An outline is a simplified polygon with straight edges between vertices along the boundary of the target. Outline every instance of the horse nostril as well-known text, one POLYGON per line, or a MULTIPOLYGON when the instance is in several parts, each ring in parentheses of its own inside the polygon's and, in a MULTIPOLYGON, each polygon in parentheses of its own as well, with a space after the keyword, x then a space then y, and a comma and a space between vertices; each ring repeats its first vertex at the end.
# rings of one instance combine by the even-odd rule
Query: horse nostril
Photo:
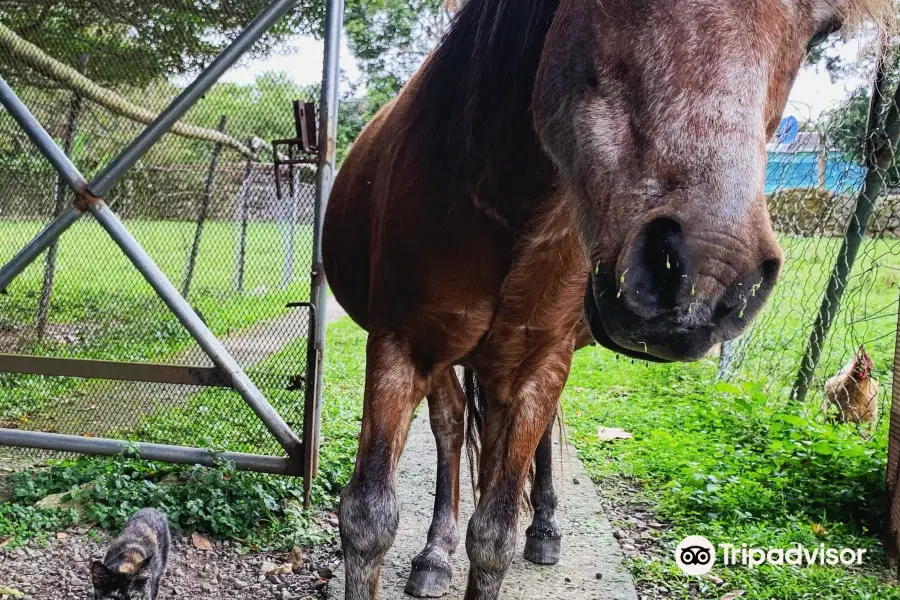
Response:
POLYGON ((763 306, 777 279, 781 265, 780 259, 769 259, 762 262, 758 268, 730 286, 721 297, 715 309, 713 317, 714 321, 726 325, 732 325, 741 327, 752 319, 763 306))
POLYGON ((620 277, 620 287, 626 295, 626 301, 640 314, 652 314, 672 309, 677 305, 680 290, 684 285, 685 277, 690 271, 690 255, 680 225, 674 220, 667 218, 659 218, 650 222, 636 238, 625 264, 626 269, 620 277))

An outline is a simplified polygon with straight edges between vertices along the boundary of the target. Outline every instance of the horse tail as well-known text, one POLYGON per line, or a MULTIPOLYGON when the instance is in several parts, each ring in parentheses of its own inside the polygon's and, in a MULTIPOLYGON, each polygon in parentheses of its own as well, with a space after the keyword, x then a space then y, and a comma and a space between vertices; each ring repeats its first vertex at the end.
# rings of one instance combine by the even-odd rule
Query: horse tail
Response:
POLYGON ((478 474, 482 447, 487 400, 484 388, 472 368, 464 367, 463 372, 463 387, 466 400, 466 429, 465 433, 466 443, 466 451, 468 459, 470 475, 473 490, 477 499, 480 490, 478 474))
MULTIPOLYGON (((485 418, 488 400, 484 387, 473 370, 467 367, 463 371, 463 387, 466 398, 466 449, 469 465, 469 472, 476 501, 480 493, 479 467, 485 431, 485 418)), ((523 490, 522 504, 527 509, 531 508, 530 498, 527 491, 523 490)), ((529 482, 533 483, 535 472, 535 463, 532 459, 528 475, 529 482)), ((559 413, 557 417, 562 422, 559 413)))

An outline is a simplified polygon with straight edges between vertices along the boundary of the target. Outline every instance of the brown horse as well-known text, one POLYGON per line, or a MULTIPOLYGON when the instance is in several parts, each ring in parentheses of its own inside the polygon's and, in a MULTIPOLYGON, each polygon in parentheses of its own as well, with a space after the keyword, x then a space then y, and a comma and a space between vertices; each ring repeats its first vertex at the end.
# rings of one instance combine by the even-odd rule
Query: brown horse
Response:
MULTIPOLYGON (((340 512, 348 600, 377 598, 380 566, 397 528, 396 470, 415 407, 427 395, 439 434, 445 509, 437 511, 427 548, 414 567, 449 577, 449 556, 457 545, 458 457, 463 441, 456 423, 464 394, 450 369, 462 364, 476 372, 485 407, 479 478, 483 492, 469 525, 466 548, 471 562, 466 599, 496 599, 513 554, 519 501, 529 467, 555 413, 574 351, 577 322, 585 313, 596 341, 619 352, 660 360, 695 360, 718 342, 737 336, 762 306, 776 280, 782 260, 763 201, 765 144, 776 126, 809 43, 867 14, 885 15, 894 8, 888 0, 468 0, 439 47, 396 100, 380 112, 359 138, 334 184, 324 228, 325 269, 336 298, 369 333, 363 422, 355 471, 342 497, 340 512)), ((534 493, 536 514, 552 514, 548 494, 534 493)), ((533 547, 543 545, 542 528, 532 528, 533 547)))

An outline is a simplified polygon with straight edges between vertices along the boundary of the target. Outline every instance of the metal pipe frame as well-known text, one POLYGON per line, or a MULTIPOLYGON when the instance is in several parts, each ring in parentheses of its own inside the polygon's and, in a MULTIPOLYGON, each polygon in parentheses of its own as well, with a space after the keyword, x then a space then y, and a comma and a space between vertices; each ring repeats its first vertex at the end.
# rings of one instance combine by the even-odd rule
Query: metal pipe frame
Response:
POLYGON ((37 120, 2 77, 0 77, 0 102, 10 113, 23 130, 73 190, 81 189, 87 182, 78 169, 37 120))
POLYGON ((60 434, 0 428, 0 445, 42 449, 83 454, 106 456, 130 455, 140 459, 182 464, 196 464, 211 467, 219 466, 223 462, 230 462, 239 470, 285 475, 301 475, 296 462, 289 458, 229 452, 215 452, 205 449, 148 443, 133 442, 103 438, 92 438, 60 434))
POLYGON ((4 354, 0 353, 0 373, 15 373, 48 376, 125 381, 162 383, 210 387, 231 387, 229 380, 218 368, 172 365, 148 363, 130 363, 113 361, 4 354))
POLYGON ((311 275, 311 301, 315 308, 316 318, 313 339, 315 355, 310 359, 310 364, 315 364, 315 369, 309 375, 313 401, 311 407, 314 417, 305 426, 304 434, 306 462, 304 475, 306 499, 308 505, 311 482, 318 472, 324 356, 328 296, 323 263, 321 235, 327 203, 332 189, 335 167, 337 132, 340 43, 343 24, 344 0, 328 0, 326 11, 325 50, 320 106, 318 138, 319 163, 317 173, 314 224, 313 255, 311 275))
MULTIPOLYGON (((230 66, 282 16, 295 5, 296 0, 274 0, 202 74, 186 88, 90 185, 4 80, 0 77, 0 100, 64 179, 76 192, 76 202, 52 222, 9 263, 0 270, 0 291, 10 282, 87 210, 95 217, 223 374, 286 451, 292 464, 289 468, 268 466, 266 472, 300 472, 304 461, 303 443, 269 403, 233 358, 118 218, 100 198, 198 101, 230 66)), ((131 445, 125 442, 43 433, 0 429, 0 444, 96 454, 118 454, 131 445)), ((251 455, 213 454, 208 451, 141 443, 141 457, 162 461, 214 464, 213 457, 233 457, 247 465, 251 455)), ((336 54, 332 62, 326 56, 326 65, 335 64, 329 90, 333 88, 336 107, 337 77, 336 54)), ((342 11, 342 0, 329 0, 329 20, 334 21, 334 4, 342 11)), ((337 53, 339 45, 331 39, 331 53, 337 53)), ((334 34, 333 23, 328 32, 334 34)))

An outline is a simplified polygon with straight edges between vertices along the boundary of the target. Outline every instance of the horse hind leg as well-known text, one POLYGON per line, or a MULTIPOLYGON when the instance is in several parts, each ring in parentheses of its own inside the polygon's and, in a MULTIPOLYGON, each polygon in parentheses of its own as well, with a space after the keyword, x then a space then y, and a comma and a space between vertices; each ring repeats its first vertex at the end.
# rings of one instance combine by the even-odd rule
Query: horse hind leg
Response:
POLYGON ((448 369, 433 381, 431 392, 427 395, 431 428, 437 444, 437 481, 433 517, 425 549, 412 560, 412 569, 405 588, 405 593, 418 598, 435 598, 443 596, 449 592, 453 572, 451 558, 459 543, 460 463, 464 437, 465 397, 453 369, 448 369))
POLYGON ((367 349, 367 365, 364 409, 357 459, 353 475, 342 494, 340 506, 340 530, 345 559, 346 583, 345 600, 373 600, 378 598, 381 563, 394 540, 399 520, 399 508, 396 493, 397 467, 407 437, 414 409, 424 396, 428 379, 412 364, 407 344, 395 336, 370 334, 367 349))
POLYGON ((561 543, 562 535, 555 519, 555 513, 557 506, 557 497, 553 486, 552 463, 552 448, 553 428, 556 422, 555 418, 547 427, 535 453, 535 474, 530 496, 533 512, 533 520, 531 526, 527 529, 524 555, 527 560, 538 565, 554 565, 558 563, 561 555, 561 543))

